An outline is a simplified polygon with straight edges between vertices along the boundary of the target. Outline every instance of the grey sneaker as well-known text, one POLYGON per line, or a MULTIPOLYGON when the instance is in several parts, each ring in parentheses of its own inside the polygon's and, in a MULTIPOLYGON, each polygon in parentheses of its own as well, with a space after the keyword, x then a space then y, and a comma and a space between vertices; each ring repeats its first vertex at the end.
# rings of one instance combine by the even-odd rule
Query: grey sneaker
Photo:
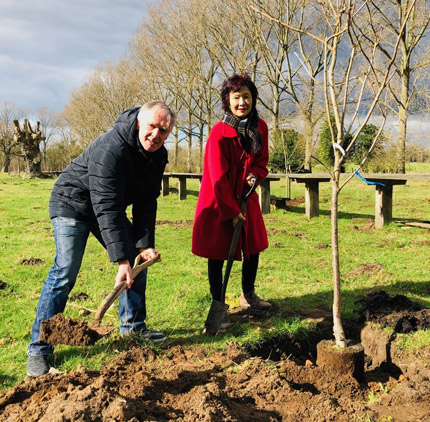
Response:
POLYGON ((38 356, 29 356, 27 364, 27 375, 31 377, 36 377, 41 376, 46 374, 50 372, 51 367, 48 360, 48 355, 42 355, 38 356))
POLYGON ((254 290, 250 292, 245 294, 243 292, 240 298, 240 304, 242 308, 250 308, 256 310, 269 310, 272 306, 270 302, 265 301, 261 299, 256 295, 254 290))
POLYGON ((155 331, 148 329, 145 330, 140 332, 141 335, 145 338, 155 343, 166 341, 167 337, 164 333, 155 331))

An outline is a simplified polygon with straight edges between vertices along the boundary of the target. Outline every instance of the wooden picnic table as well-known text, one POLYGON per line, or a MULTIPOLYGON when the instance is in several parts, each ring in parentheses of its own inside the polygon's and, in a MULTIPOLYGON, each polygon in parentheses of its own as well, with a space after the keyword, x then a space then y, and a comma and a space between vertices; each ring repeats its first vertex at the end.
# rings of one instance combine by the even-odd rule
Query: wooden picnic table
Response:
POLYGON ((164 172, 162 179, 162 196, 167 196, 169 193, 169 181, 170 177, 179 179, 178 194, 179 192, 179 200, 185 200, 187 196, 187 192, 186 181, 188 179, 198 179, 201 181, 202 177, 202 173, 184 173, 164 172))
MULTIPOLYGON (((175 178, 179 179, 179 200, 185 200, 187 196, 187 189, 186 185, 187 179, 199 179, 201 182, 202 173, 186 173, 164 172, 162 180, 162 196, 167 196, 169 192, 170 183, 169 182, 170 178, 175 178)), ((262 209, 262 213, 270 213, 270 181, 277 181, 281 179, 280 175, 275 175, 271 174, 261 183, 259 193, 260 204, 262 209)))
MULTIPOLYGON (((375 228, 379 229, 392 221, 393 207, 393 185, 405 185, 408 180, 430 180, 430 174, 364 174, 362 175, 368 182, 376 182, 384 184, 385 186, 375 184, 376 195, 375 196, 375 228)), ((330 175, 322 173, 305 173, 301 174, 293 174, 283 175, 299 183, 305 183, 305 213, 308 218, 312 218, 319 215, 319 183, 323 182, 327 182, 331 180, 330 175)), ((349 177, 350 173, 345 173, 341 174, 341 178, 349 177)))
MULTIPOLYGON (((319 216, 319 184, 328 182, 332 179, 328 173, 304 173, 276 174, 270 173, 260 185, 259 194, 260 204, 263 214, 270 213, 271 195, 270 183, 274 181, 278 181, 283 178, 292 180, 305 185, 305 215, 310 219, 319 216)), ((393 185, 405 185, 408 180, 430 180, 430 174, 362 174, 367 181, 383 183, 386 186, 375 185, 376 196, 375 197, 375 228, 379 229, 392 221, 393 205, 393 185)), ((179 173, 169 172, 163 174, 162 185, 162 195, 165 196, 169 194, 169 181, 170 177, 179 179, 179 200, 186 200, 187 194, 186 179, 199 179, 201 182, 202 173, 179 173)), ((349 177, 351 173, 342 173, 341 178, 349 177)))
POLYGON ((305 215, 310 219, 319 216, 319 183, 323 182, 327 182, 331 180, 330 175, 321 173, 299 173, 295 174, 288 174, 287 177, 292 180, 298 183, 304 183, 305 187, 305 215))
POLYGON ((376 182, 384 184, 386 186, 375 185, 376 192, 375 197, 375 228, 379 229, 392 221, 393 207, 393 185, 405 185, 408 180, 421 180, 430 179, 430 175, 421 174, 364 174, 362 175, 368 182, 376 182))

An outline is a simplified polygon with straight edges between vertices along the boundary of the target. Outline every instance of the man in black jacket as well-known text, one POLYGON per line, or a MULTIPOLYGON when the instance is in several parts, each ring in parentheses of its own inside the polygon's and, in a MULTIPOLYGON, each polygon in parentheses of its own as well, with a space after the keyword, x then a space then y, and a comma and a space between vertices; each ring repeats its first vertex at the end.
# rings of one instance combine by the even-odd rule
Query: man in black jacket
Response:
POLYGON ((52 191, 49 206, 49 213, 53 223, 56 248, 54 264, 50 270, 40 296, 28 351, 27 375, 38 376, 47 373, 51 368, 47 357, 53 353, 53 347, 39 340, 41 322, 64 310, 69 294, 75 283, 81 264, 88 236, 90 231, 107 250, 110 261, 119 263, 115 284, 126 280, 128 289, 121 294, 119 305, 120 333, 135 331, 154 341, 164 341, 165 334, 149 330, 145 325, 146 311, 145 302, 146 270, 142 271, 135 279, 131 279, 131 264, 139 252, 144 261, 153 258, 156 254, 154 239, 157 198, 160 193, 162 176, 167 162, 167 150, 163 145, 174 125, 175 115, 163 102, 155 101, 142 106, 130 109, 122 113, 115 122, 113 129, 100 136, 64 170, 56 182, 52 191), (132 222, 127 218, 126 209, 132 204, 132 222))

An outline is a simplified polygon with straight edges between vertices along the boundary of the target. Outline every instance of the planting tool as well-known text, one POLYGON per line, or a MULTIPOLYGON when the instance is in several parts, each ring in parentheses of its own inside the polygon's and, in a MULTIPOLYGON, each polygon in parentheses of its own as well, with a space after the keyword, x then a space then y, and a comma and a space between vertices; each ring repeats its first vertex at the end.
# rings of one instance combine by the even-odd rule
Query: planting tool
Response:
MULTIPOLYGON (((228 305, 225 304, 225 297, 228 281, 235 256, 238 242, 241 232, 243 221, 239 220, 234 229, 230 248, 223 280, 221 296, 221 302, 214 300, 213 301, 206 320, 204 334, 213 335, 217 334, 228 309, 228 305)), ((248 192, 243 191, 242 196, 241 205, 240 207, 242 215, 245 215, 246 206, 249 198, 255 190, 257 186, 257 179, 254 177, 251 177, 252 185, 248 192)))
MULTIPOLYGON (((92 326, 96 327, 100 326, 101 321, 104 315, 109 308, 112 304, 120 295, 126 288, 126 280, 124 280, 114 288, 105 298, 98 308, 96 312, 92 326)), ((132 269, 131 277, 133 279, 144 269, 150 266, 154 263, 160 260, 160 255, 158 254, 151 259, 140 263, 141 259, 142 259, 140 253, 135 259, 134 265, 132 269)))

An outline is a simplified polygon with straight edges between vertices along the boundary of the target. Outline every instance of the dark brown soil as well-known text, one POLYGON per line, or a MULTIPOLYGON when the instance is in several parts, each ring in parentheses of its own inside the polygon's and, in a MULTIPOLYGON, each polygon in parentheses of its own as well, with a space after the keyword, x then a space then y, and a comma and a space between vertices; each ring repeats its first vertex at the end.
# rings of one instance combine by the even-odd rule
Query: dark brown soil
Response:
POLYGON ((104 336, 110 333, 115 328, 110 326, 98 326, 90 325, 85 321, 76 321, 67 317, 60 313, 47 320, 42 322, 40 339, 52 345, 65 344, 73 346, 85 346, 93 344, 104 336))
POLYGON ((30 257, 32 258, 26 259, 22 259, 20 262, 21 265, 44 265, 45 263, 46 262, 39 258, 30 257))
POLYGON ((386 268, 382 265, 376 262, 373 263, 365 264, 349 272, 344 276, 347 277, 355 277, 363 275, 371 275, 385 269, 386 268))
POLYGON ((360 317, 362 321, 368 321, 380 324, 382 328, 389 327, 398 333, 407 333, 418 330, 426 329, 430 328, 430 309, 424 309, 424 307, 402 295, 398 295, 390 297, 385 291, 378 291, 367 296, 359 301, 363 308, 360 313, 360 317))
POLYGON ((193 225, 193 220, 180 220, 176 221, 164 220, 157 220, 156 225, 167 225, 171 227, 182 228, 191 228, 193 225))
POLYGON ((85 293, 83 292, 81 292, 70 296, 69 300, 72 301, 84 301, 88 300, 89 296, 85 293))
POLYGON ((8 286, 9 285, 5 282, 1 280, 0 281, 0 290, 6 289, 8 286))
MULTIPOLYGON (((209 351, 201 346, 192 347, 176 345, 157 352, 152 349, 131 344, 129 349, 119 354, 100 371, 91 371, 81 367, 61 375, 48 375, 34 379, 28 378, 14 388, 0 392, 0 420, 5 422, 18 421, 58 422, 63 421, 130 421, 290 421, 333 422, 370 421, 418 422, 430 420, 430 348, 422 350, 421 356, 414 356, 397 347, 393 337, 371 324, 363 336, 362 342, 367 361, 363 378, 359 381, 348 373, 344 374, 336 370, 336 366, 316 365, 316 343, 327 334, 330 312, 305 312, 307 318, 315 319, 317 327, 314 334, 303 340, 283 336, 253 350, 246 351, 235 344, 228 344, 223 351, 209 351)), ((405 312, 405 305, 415 307, 399 295, 393 298, 382 295, 387 317, 389 305, 394 306, 394 312, 405 312)), ((373 315, 376 293, 361 303, 363 307, 361 315, 373 315)), ((236 324, 243 318, 260 318, 259 314, 234 312, 236 324)))
POLYGON ((305 199, 306 198, 303 197, 299 198, 287 199, 285 202, 287 207, 289 206, 291 207, 299 205, 305 203, 305 199))

